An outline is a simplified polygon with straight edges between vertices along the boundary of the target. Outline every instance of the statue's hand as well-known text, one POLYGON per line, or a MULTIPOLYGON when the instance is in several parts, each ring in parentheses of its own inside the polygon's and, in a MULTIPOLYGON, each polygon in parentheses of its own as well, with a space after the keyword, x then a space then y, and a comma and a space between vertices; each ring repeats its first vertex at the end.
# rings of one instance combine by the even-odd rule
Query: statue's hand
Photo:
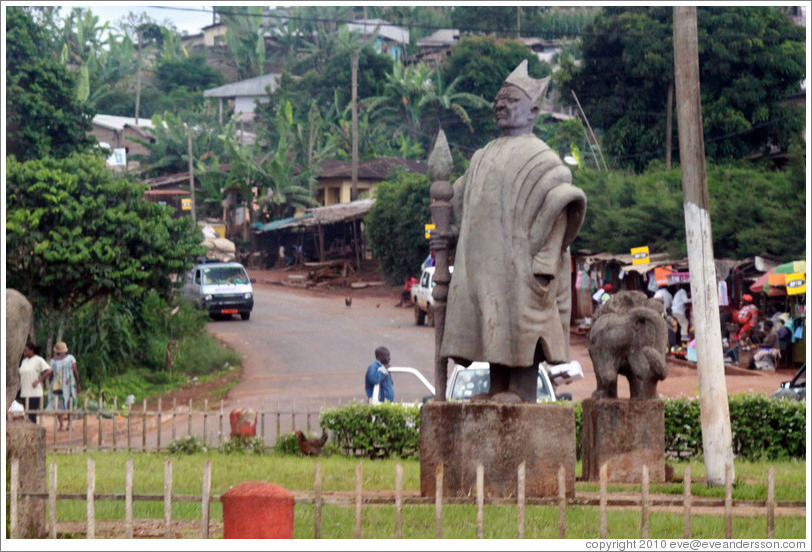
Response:
POLYGON ((549 291, 550 283, 552 279, 549 275, 538 274, 535 275, 536 281, 540 284, 544 291, 549 291))

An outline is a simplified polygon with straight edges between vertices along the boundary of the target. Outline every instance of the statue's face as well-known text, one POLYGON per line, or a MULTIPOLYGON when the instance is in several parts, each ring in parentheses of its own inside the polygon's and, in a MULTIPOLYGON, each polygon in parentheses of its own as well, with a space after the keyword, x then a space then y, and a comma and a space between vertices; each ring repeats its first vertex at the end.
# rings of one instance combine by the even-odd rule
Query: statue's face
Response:
POLYGON ((504 84, 498 92, 494 101, 494 109, 497 125, 505 135, 516 135, 530 133, 538 114, 538 108, 522 90, 512 84, 504 84))

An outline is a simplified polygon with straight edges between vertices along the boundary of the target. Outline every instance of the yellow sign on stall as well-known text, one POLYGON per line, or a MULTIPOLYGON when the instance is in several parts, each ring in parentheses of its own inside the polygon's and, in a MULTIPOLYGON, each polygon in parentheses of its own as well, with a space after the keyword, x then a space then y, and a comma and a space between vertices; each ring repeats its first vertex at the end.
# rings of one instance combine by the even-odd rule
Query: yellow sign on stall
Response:
POLYGON ((192 208, 192 202, 191 198, 182 198, 181 201, 181 206, 182 210, 191 210, 192 208))
POLYGON ((428 223, 424 225, 425 233, 425 239, 430 239, 431 235, 431 233, 435 228, 435 224, 431 223, 428 223))
POLYGON ((798 295, 806 293, 806 288, 805 273, 792 273, 785 275, 786 287, 788 295, 798 295))
POLYGON ((632 263, 633 265, 646 264, 650 262, 649 251, 649 247, 645 246, 631 249, 632 263))

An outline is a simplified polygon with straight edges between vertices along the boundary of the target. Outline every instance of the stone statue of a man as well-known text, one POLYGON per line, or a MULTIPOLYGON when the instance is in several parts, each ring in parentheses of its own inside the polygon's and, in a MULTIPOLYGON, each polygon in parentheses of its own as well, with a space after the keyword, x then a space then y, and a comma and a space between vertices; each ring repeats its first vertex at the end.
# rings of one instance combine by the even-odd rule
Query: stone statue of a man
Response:
POLYGON ((569 245, 580 230, 586 209, 586 198, 583 192, 571 184, 571 172, 550 147, 532 133, 550 78, 539 80, 529 77, 525 59, 508 77, 495 98, 494 111, 502 135, 474 154, 467 172, 454 183, 452 226, 456 239, 454 270, 450 285, 441 354, 467 366, 471 361, 487 361, 491 364, 489 400, 501 402, 536 402, 538 366, 541 361, 556 364, 569 362, 569 329, 571 306, 571 267, 569 245))

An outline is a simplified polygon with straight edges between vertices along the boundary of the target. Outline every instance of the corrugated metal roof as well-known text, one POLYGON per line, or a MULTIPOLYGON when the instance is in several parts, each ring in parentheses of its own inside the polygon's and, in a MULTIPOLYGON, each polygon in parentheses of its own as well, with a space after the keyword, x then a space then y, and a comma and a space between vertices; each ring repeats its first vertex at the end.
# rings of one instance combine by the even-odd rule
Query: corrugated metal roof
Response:
POLYGON ((346 27, 352 31, 360 32, 366 34, 373 34, 398 43, 407 44, 410 42, 409 33, 406 29, 393 25, 386 21, 379 19, 363 19, 347 23, 346 27))
POLYGON ((308 209, 305 215, 283 219, 264 224, 254 222, 253 226, 257 232, 264 232, 296 227, 307 227, 345 222, 365 216, 370 210, 375 201, 372 197, 352 202, 308 209))
MULTIPOLYGON (((400 166, 404 167, 408 172, 424 175, 428 173, 428 166, 426 162, 414 160, 391 157, 386 157, 359 163, 358 168, 358 178, 369 179, 384 180, 389 176, 393 168, 400 166)), ((351 178, 352 174, 352 163, 334 160, 324 161, 320 166, 320 170, 318 176, 319 179, 333 178, 351 178)))
POLYGON ((150 118, 143 117, 139 117, 137 126, 135 122, 135 118, 100 114, 98 114, 93 117, 92 122, 95 125, 114 130, 120 131, 128 127, 136 129, 140 129, 144 128, 152 130, 153 126, 150 118))
POLYGON ((267 88, 270 86, 271 93, 275 90, 281 75, 277 73, 269 74, 228 84, 218 87, 210 89, 204 91, 204 97, 223 98, 231 98, 241 96, 268 96, 267 88))
POLYGON ((298 226, 303 220, 310 219, 314 216, 310 213, 296 217, 290 217, 269 222, 270 223, 253 223, 254 229, 259 232, 264 232, 276 230, 287 227, 298 226))

